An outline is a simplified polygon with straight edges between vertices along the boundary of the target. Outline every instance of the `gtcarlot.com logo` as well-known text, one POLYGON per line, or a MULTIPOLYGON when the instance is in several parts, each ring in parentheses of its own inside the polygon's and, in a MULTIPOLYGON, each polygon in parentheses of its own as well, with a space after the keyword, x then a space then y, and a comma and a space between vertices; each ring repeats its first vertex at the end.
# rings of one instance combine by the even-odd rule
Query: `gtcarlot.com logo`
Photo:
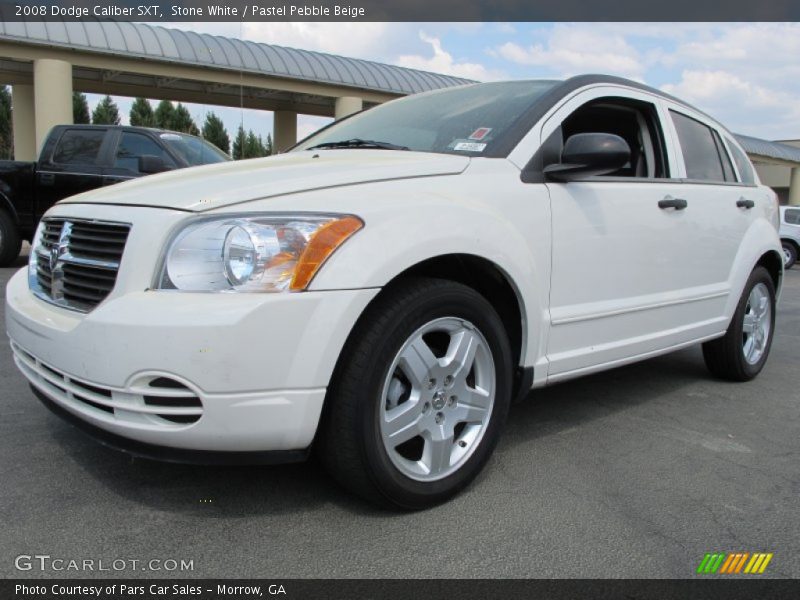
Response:
POLYGON ((32 555, 18 555, 13 562, 17 571, 89 572, 130 571, 194 571, 194 560, 163 558, 144 559, 124 558, 107 559, 103 558, 70 558, 54 557, 44 554, 36 554, 32 555))
POLYGON ((706 553, 696 570, 696 574, 726 574, 730 575, 741 574, 763 574, 773 557, 773 553, 759 553, 737 552, 735 553, 706 553))

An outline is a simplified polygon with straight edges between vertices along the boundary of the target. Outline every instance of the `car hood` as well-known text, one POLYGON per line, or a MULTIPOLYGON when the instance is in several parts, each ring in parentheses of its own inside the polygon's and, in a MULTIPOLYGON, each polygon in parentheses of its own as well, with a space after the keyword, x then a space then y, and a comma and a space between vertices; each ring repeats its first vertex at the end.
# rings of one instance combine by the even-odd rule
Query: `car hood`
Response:
POLYGON ((295 152, 266 158, 254 159, 183 169, 140 178, 67 198, 61 203, 94 203, 161 207, 200 212, 215 209, 253 200, 300 192, 372 182, 461 173, 467 166, 470 158, 460 156, 402 151, 352 149, 295 152))

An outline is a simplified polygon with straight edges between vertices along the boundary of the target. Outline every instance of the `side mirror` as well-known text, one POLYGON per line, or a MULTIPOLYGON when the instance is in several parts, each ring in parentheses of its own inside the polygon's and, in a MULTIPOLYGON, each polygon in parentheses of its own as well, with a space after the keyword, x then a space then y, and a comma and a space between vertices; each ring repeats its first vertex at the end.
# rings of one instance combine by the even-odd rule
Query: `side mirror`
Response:
POLYGON ((154 174, 170 170, 171 167, 166 164, 162 157, 154 155, 143 155, 138 158, 138 171, 143 174, 154 174))
POLYGON ((616 135, 607 133, 579 133, 568 138, 563 149, 560 163, 548 165, 543 171, 548 179, 565 182, 613 172, 623 167, 630 161, 631 153, 628 143, 622 138, 616 135))

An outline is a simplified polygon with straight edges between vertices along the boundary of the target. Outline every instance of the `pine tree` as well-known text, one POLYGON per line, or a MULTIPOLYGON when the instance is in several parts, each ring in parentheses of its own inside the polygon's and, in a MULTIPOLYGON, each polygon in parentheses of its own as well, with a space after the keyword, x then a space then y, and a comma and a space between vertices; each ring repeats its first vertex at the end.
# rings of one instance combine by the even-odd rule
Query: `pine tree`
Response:
POLYGON ((122 122, 119 114, 119 110, 117 106, 109 95, 107 95, 98 104, 92 114, 92 124, 118 125, 122 122))
POLYGON ((89 108, 86 95, 79 92, 73 92, 72 100, 73 108, 73 124, 88 124, 91 122, 89 108))
POLYGON ((227 131, 221 119, 212 112, 207 114, 202 130, 202 137, 216 146, 224 152, 229 154, 230 148, 230 139, 227 131))
POLYGON ((187 133, 194 135, 199 135, 199 130, 193 120, 190 113, 186 107, 180 103, 178 103, 174 110, 171 129, 175 131, 187 133))
POLYGON ((152 127, 156 127, 156 117, 150 102, 146 99, 138 96, 133 103, 129 115, 130 124, 133 126, 152 127))
POLYGON ((155 122, 157 127, 164 129, 173 129, 173 125, 175 112, 175 108, 171 102, 167 100, 162 100, 158 105, 155 111, 155 122))
POLYGON ((13 141, 12 118, 12 110, 11 95, 7 86, 0 86, 0 159, 13 159, 13 141))
POLYGON ((232 158, 235 160, 239 160, 245 158, 243 154, 244 149, 246 144, 246 136, 242 124, 240 124, 235 138, 233 142, 232 151, 232 158))
POLYGON ((268 156, 272 155, 274 152, 273 142, 272 138, 271 133, 268 133, 267 136, 265 146, 265 155, 268 156))

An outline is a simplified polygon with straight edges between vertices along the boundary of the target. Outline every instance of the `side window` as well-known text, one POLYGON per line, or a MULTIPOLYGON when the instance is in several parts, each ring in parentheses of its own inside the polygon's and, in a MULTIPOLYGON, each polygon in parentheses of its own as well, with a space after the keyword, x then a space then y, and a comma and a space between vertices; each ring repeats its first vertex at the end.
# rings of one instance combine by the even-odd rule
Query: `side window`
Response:
POLYGON ((57 164, 68 165, 95 165, 106 131, 102 130, 76 129, 68 129, 61 136, 54 151, 52 161, 57 164))
POLYGON ((614 98, 610 97, 594 100, 582 106, 566 118, 561 125, 561 135, 564 142, 573 135, 580 133, 609 133, 624 138, 631 150, 631 160, 622 168, 607 176, 618 177, 645 178, 659 178, 668 177, 662 133, 655 107, 651 103, 624 98, 614 98))
POLYGON ((784 219, 787 224, 800 225, 800 209, 786 209, 784 215, 784 219))
POLYGON ((737 182, 732 163, 723 143, 719 135, 716 131, 712 131, 717 149, 722 163, 725 180, 727 182, 737 182))
POLYGON ((174 162, 165 150, 149 137, 142 134, 131 132, 123 132, 116 153, 114 167, 126 169, 138 173, 138 157, 146 155, 158 156, 169 166, 175 166, 174 162))
POLYGON ((751 185, 755 184, 755 180, 754 171, 751 162, 745 154, 732 140, 728 139, 727 141, 741 178, 741 182, 745 184, 751 185))
POLYGON ((687 179, 720 182, 726 181, 725 172, 715 136, 715 132, 709 127, 699 121, 670 109, 671 117, 675 126, 684 158, 687 179))

